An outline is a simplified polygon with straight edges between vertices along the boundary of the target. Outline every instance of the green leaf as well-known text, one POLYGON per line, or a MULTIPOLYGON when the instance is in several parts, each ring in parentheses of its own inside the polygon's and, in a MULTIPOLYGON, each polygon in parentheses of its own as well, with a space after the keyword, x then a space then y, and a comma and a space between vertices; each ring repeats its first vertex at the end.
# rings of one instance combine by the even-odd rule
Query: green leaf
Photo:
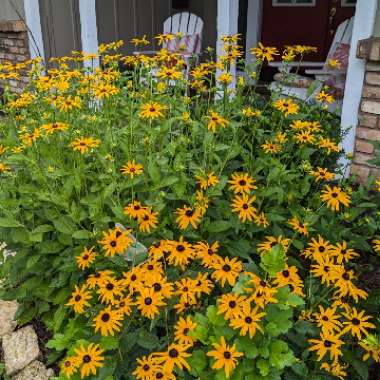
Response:
POLYGON ((151 350, 152 350, 159 346, 159 340, 157 336, 145 330, 140 330, 139 334, 138 335, 137 344, 144 348, 151 350))
POLYGON ((0 227, 9 228, 20 227, 23 225, 16 220, 16 219, 9 217, 2 217, 4 218, 0 218, 0 227))
POLYGON ((200 376, 202 372, 207 366, 207 358, 205 352, 201 350, 194 350, 191 356, 187 360, 192 370, 195 370, 197 375, 200 376))
POLYGON ((275 276, 277 272, 282 271, 285 267, 285 261, 286 257, 283 248, 279 245, 275 245, 271 250, 266 252, 261 255, 261 261, 260 265, 271 277, 275 276))
POLYGON ((253 359, 257 357, 259 354, 258 350, 253 340, 251 339, 247 336, 241 336, 243 337, 239 337, 236 341, 237 346, 237 350, 240 352, 243 351, 245 355, 245 357, 249 359, 253 359))
POLYGON ((214 305, 208 306, 206 314, 211 324, 212 324, 216 326, 225 326, 226 324, 226 322, 224 318, 221 314, 218 314, 217 307, 214 305))
POLYGON ((71 235, 74 233, 75 229, 75 224, 70 217, 64 215, 52 221, 57 231, 62 232, 62 233, 71 235))
POLYGON ((210 223, 207 227, 207 231, 211 233, 218 233, 223 232, 231 228, 231 226, 230 222, 226 221, 217 221, 210 223))
POLYGON ((269 365, 268 361, 261 358, 256 362, 257 369, 258 368, 261 375, 263 376, 267 376, 269 373, 269 365))
POLYGON ((72 238, 79 240, 84 239, 91 239, 93 236, 92 232, 87 230, 77 230, 72 234, 72 238))
POLYGON ((100 341, 100 344, 103 349, 108 350, 113 350, 118 348, 119 346, 119 340, 117 337, 111 336, 103 336, 100 341))

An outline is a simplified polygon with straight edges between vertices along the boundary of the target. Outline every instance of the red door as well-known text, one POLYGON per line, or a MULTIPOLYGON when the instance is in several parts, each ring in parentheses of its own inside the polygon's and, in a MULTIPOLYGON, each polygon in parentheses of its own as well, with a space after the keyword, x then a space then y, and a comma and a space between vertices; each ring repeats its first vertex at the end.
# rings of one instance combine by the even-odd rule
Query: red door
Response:
POLYGON ((263 12, 261 40, 265 46, 276 46, 281 51, 285 45, 303 44, 318 47, 318 52, 306 57, 307 60, 318 61, 324 61, 331 45, 336 30, 340 23, 354 15, 356 0, 263 0, 263 12))

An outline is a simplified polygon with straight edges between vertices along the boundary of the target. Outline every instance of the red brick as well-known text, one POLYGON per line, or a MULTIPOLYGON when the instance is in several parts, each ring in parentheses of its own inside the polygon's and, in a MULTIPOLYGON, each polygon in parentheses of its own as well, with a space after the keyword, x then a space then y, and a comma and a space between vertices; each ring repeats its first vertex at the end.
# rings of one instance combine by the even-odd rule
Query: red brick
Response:
POLYGON ((362 114, 359 114, 359 122, 360 126, 364 127, 375 128, 376 128, 378 121, 378 117, 374 115, 366 114, 362 114))
POLYGON ((362 127, 358 127, 356 131, 356 137, 360 138, 361 139, 375 141, 380 141, 380 130, 371 129, 362 127))
POLYGON ((359 181, 362 183, 366 182, 370 173, 370 169, 368 167, 361 165, 356 164, 352 164, 351 167, 351 174, 353 174, 357 176, 359 181))
POLYGON ((354 162, 355 164, 364 165, 370 166, 367 161, 373 159, 374 157, 373 155, 359 152, 355 152, 354 157, 354 162))
POLYGON ((361 104, 361 111, 372 114, 380 114, 380 102, 371 100, 363 100, 361 104))
POLYGON ((374 151, 374 145, 369 142, 364 140, 356 139, 356 141, 355 145, 356 151, 365 153, 372 154, 374 151))
POLYGON ((366 83, 370 84, 371 85, 380 85, 380 73, 371 72, 367 72, 365 78, 366 83))
POLYGON ((380 97, 380 86, 374 86, 364 85, 363 88, 362 96, 365 98, 374 98, 379 99, 380 97))

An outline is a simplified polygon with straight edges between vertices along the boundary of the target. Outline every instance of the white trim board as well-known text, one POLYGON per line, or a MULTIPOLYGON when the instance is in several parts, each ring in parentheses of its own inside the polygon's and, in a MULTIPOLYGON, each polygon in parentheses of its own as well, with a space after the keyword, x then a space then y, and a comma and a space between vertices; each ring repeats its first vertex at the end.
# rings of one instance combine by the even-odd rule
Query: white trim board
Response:
POLYGON ((248 0, 247 19, 246 42, 246 46, 245 57, 247 63, 251 63, 255 60, 250 52, 250 49, 257 46, 259 41, 261 37, 262 19, 262 0, 248 0))
MULTIPOLYGON (((354 151, 356 132, 356 127, 358 123, 358 117, 365 71, 365 61, 356 57, 357 46, 359 40, 366 39, 372 36, 375 21, 377 6, 377 0, 358 0, 357 3, 354 21, 349 59, 345 89, 343 101, 341 120, 341 130, 344 131, 351 128, 348 133, 344 138, 341 144, 346 154, 348 153, 352 154, 354 151)), ((350 171, 350 161, 344 157, 338 162, 346 168, 345 176, 348 176, 350 171)))
MULTIPOLYGON (((82 51, 85 53, 92 53, 97 54, 98 50, 97 20, 96 15, 96 0, 79 0, 79 9, 81 28, 81 35, 82 51)), ((85 67, 90 67, 94 68, 99 67, 99 60, 97 57, 96 59, 85 61, 84 64, 85 67)))
POLYGON ((40 11, 39 4, 39 0, 24 0, 25 21, 28 29, 29 48, 31 59, 35 58, 40 57, 45 61, 45 55, 41 24, 40 11))

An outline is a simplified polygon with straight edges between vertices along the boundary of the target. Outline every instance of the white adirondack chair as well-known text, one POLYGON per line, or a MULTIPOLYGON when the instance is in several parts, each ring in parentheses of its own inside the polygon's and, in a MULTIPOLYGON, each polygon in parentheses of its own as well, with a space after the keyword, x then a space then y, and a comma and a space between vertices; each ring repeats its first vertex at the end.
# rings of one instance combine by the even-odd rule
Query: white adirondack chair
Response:
MULTIPOLYGON (((319 92, 325 81, 331 76, 344 83, 346 74, 346 71, 334 70, 328 67, 328 62, 333 55, 337 45, 340 43, 349 45, 351 41, 354 18, 348 19, 339 25, 336 32, 325 62, 310 62, 306 61, 302 62, 293 62, 289 63, 279 62, 273 62, 269 63, 269 66, 278 68, 278 69, 283 76, 287 76, 293 68, 311 68, 304 71, 307 74, 315 75, 315 78, 319 83, 313 93, 309 95, 309 89, 304 87, 299 87, 281 83, 281 81, 272 82, 271 89, 275 91, 279 91, 284 95, 299 98, 305 100, 309 98, 313 98, 316 92, 319 92)), ((339 110, 339 100, 332 106, 331 111, 339 110)), ((297 76, 301 79, 308 79, 308 78, 297 76)))

